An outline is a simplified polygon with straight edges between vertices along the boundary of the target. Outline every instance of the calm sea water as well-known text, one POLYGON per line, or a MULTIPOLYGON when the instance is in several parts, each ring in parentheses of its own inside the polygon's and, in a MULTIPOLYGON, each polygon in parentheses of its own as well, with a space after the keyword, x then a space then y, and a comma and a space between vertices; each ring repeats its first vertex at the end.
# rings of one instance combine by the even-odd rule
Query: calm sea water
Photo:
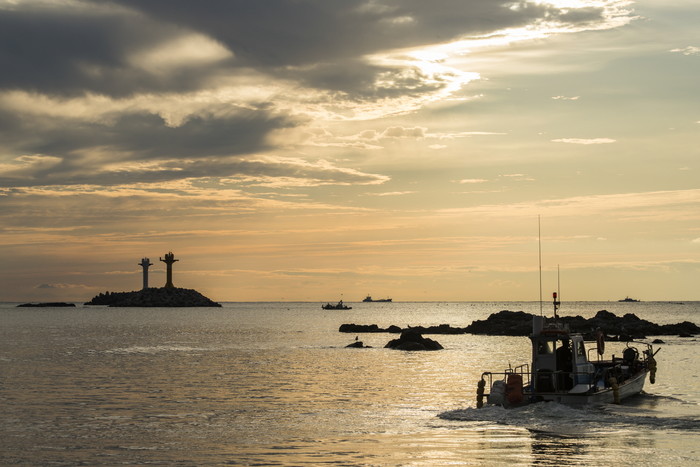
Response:
MULTIPOLYGON (((356 336, 337 332, 341 323, 411 326, 443 324, 463 326, 503 309, 539 313, 538 303, 353 303, 350 311, 323 311, 317 303, 227 303, 216 309, 121 309, 79 306, 74 309, 15 308, 15 304, 0 304, 0 463, 28 465, 374 465, 378 466, 495 465, 700 465, 700 344, 696 338, 663 337, 656 384, 645 386, 645 393, 620 406, 575 409, 555 404, 537 404, 523 409, 475 408, 476 384, 483 370, 499 370, 528 360, 528 338, 476 336, 432 336, 446 348, 437 352, 400 352, 381 348, 395 336, 387 334, 358 335, 372 349, 346 349, 356 336)), ((590 317, 603 308, 619 315, 629 312, 658 323, 700 322, 700 301, 682 304, 654 303, 565 303, 560 313, 590 317)), ((615 342, 605 346, 615 352, 615 342)))

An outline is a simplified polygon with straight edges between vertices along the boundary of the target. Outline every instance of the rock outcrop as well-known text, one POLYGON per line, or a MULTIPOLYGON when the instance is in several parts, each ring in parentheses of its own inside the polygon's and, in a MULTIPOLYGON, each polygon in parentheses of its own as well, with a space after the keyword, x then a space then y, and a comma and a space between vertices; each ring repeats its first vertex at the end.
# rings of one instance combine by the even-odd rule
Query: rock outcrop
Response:
POLYGON ((17 305, 17 307, 75 307, 75 303, 57 302, 43 302, 41 303, 25 303, 17 305))
MULTIPOLYGON (((580 316, 566 317, 559 317, 560 321, 568 325, 572 332, 583 334, 588 339, 594 340, 594 333, 599 329, 608 336, 608 340, 628 340, 653 335, 673 335, 688 336, 700 334, 700 327, 693 323, 686 321, 675 324, 660 325, 640 318, 633 314, 629 313, 619 317, 606 310, 601 310, 593 318, 587 319, 580 316)), ((374 332, 383 332, 396 333, 408 331, 413 331, 423 334, 467 334, 521 336, 528 336, 532 331, 532 321, 533 315, 520 311, 515 312, 503 310, 490 315, 486 320, 477 320, 465 327, 453 327, 447 324, 425 327, 410 327, 403 329, 394 325, 384 328, 379 328, 376 324, 368 325, 344 324, 340 326, 339 332, 359 333, 374 332)))
POLYGON ((150 288, 138 291, 126 292, 112 292, 100 293, 84 305, 107 305, 111 307, 221 307, 221 305, 211 300, 195 290, 172 287, 164 287, 162 288, 150 288))
POLYGON ((389 348, 397 350, 415 351, 418 350, 440 350, 444 347, 436 341, 428 338, 424 338, 421 334, 414 329, 410 329, 402 332, 400 338, 392 340, 385 345, 385 348, 389 348))

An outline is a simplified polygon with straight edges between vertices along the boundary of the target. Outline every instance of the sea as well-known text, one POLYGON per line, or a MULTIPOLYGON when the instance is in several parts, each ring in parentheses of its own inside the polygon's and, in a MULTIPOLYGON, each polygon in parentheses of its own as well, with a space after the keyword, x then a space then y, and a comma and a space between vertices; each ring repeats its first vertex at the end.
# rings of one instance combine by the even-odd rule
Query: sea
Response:
MULTIPOLYGON (((407 352, 383 348, 396 334, 340 334, 339 326, 345 323, 410 326, 447 324, 462 327, 501 310, 541 313, 539 302, 437 302, 349 303, 351 310, 322 310, 320 303, 223 303, 221 308, 112 308, 78 305, 74 308, 18 308, 16 303, 0 303, 0 465, 102 466, 131 465, 358 466, 534 465, 639 466, 700 465, 700 343, 697 337, 647 336, 647 342, 660 337, 656 384, 646 384, 643 393, 619 405, 573 408, 549 402, 508 410, 498 407, 476 408, 476 385, 483 371, 499 371, 529 361, 530 349, 527 337, 464 335, 427 335, 441 343, 445 350, 407 352), (371 348, 345 348, 358 339, 371 348)), ((592 317, 601 309, 620 315, 628 313, 661 324, 689 321, 700 325, 700 302, 564 302, 559 314, 592 317)), ((625 344, 608 341, 605 351, 620 354, 625 344)), ((551 315, 550 305, 544 304, 544 314, 551 315)))

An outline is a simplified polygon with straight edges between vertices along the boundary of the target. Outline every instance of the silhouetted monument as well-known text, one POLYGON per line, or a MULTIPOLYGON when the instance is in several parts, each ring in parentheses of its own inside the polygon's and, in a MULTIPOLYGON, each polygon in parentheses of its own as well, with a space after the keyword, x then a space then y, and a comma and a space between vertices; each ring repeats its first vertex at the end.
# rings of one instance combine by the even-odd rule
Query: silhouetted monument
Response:
MULTIPOLYGON (((195 290, 174 287, 172 279, 172 264, 177 261, 172 252, 168 252, 164 258, 158 258, 167 265, 167 281, 164 287, 148 288, 148 269, 151 264, 149 258, 142 258, 140 265, 143 269, 143 290, 127 292, 107 292, 98 294, 84 305, 95 305, 115 307, 221 307, 221 305, 211 300, 195 290)), ((55 304, 39 305, 42 306, 60 306, 55 304)), ((23 306, 40 306, 38 305, 28 304, 23 306)))
POLYGON ((154 264, 150 263, 150 262, 149 258, 142 258, 141 263, 139 263, 140 267, 141 265, 143 269, 143 290, 149 289, 148 288, 148 268, 154 264))
POLYGON ((161 262, 165 262, 167 266, 166 281, 165 288, 174 288, 172 280, 172 264, 179 260, 174 258, 174 253, 170 252, 165 255, 165 259, 159 258, 161 262))

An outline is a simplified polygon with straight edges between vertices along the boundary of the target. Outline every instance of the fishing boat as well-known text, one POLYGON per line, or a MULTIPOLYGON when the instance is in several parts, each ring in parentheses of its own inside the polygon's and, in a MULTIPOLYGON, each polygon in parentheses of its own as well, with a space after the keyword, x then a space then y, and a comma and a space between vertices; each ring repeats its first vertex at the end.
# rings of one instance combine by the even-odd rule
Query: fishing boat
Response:
POLYGON ((322 309, 329 310, 348 310, 353 308, 344 304, 342 300, 340 300, 337 304, 333 305, 334 304, 329 303, 322 305, 322 309))
POLYGON ((369 295, 367 295, 367 297, 363 299, 363 302, 392 302, 392 298, 380 299, 374 299, 369 295))
POLYGON ((605 341, 603 332, 598 329, 594 348, 587 349, 582 335, 570 332, 567 326, 558 321, 557 310, 560 304, 554 292, 554 319, 547 319, 543 316, 534 316, 532 333, 529 337, 532 344, 532 361, 501 372, 484 372, 477 386, 477 407, 481 409, 486 404, 514 407, 537 402, 548 401, 577 406, 617 403, 642 391, 648 374, 651 385, 655 383, 656 368, 655 353, 651 344, 631 341, 627 343, 621 357, 613 355, 608 359, 604 359, 605 341), (590 358, 592 350, 596 356, 590 358))
POLYGON ((630 298, 628 295, 626 298, 618 300, 618 302, 639 302, 639 300, 638 299, 630 298))

